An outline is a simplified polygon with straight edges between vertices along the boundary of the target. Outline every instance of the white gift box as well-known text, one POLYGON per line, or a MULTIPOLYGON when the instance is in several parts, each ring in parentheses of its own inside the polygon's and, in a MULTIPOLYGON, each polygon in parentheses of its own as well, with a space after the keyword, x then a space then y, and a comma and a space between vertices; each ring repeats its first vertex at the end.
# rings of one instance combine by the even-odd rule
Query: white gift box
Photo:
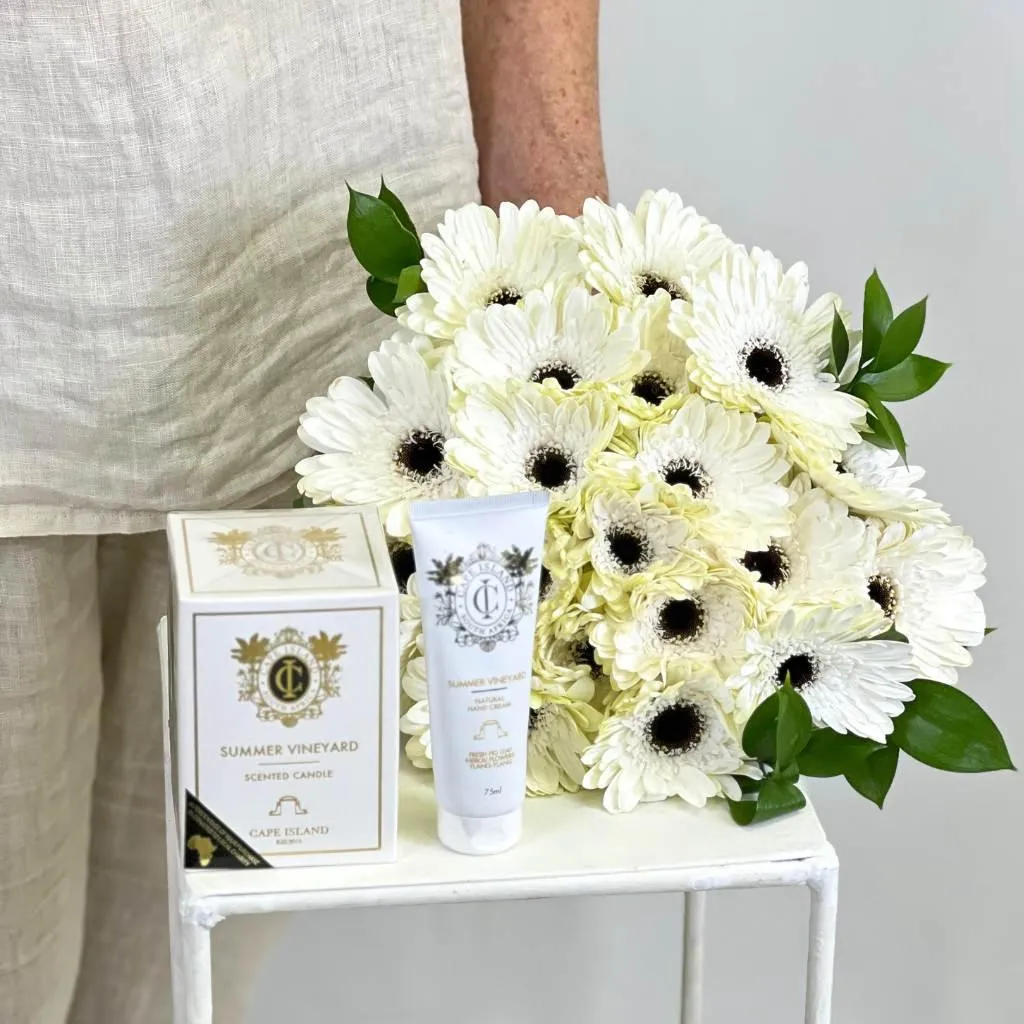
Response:
POLYGON ((372 507, 261 512, 181 513, 167 517, 172 569, 171 634, 172 656, 171 725, 175 795, 183 861, 189 869, 308 866, 389 861, 396 857, 398 732, 398 592, 379 518, 372 507))

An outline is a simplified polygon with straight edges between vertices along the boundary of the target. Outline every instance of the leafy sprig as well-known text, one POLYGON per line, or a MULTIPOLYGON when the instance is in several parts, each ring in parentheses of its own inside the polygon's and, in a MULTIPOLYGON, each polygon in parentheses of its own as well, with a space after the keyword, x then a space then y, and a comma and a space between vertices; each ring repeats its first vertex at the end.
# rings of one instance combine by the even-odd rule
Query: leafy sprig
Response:
POLYGON ((881 808, 893 783, 901 753, 929 766, 950 772, 971 773, 1015 769, 1000 730, 982 708, 964 692, 950 685, 928 680, 910 682, 915 697, 894 720, 894 728, 886 744, 813 725, 809 708, 787 678, 782 687, 755 709, 744 730, 742 741, 745 754, 761 763, 764 774, 760 779, 736 777, 744 798, 729 803, 733 820, 742 825, 757 823, 804 807, 806 800, 796 781, 801 777, 844 777, 854 790, 881 808))
MULTIPOLYGON (((915 352, 923 334, 926 318, 927 298, 923 299, 894 316, 891 300, 878 274, 875 270, 865 284, 863 326, 859 356, 855 372, 841 383, 841 388, 861 398, 868 406, 864 438, 877 446, 896 450, 906 463, 906 441, 901 426, 887 405, 917 397, 934 387, 951 365, 915 352)), ((830 368, 838 379, 847 365, 853 345, 845 324, 836 309, 833 320, 830 368)))
POLYGON ((419 268, 424 253, 415 226, 408 212, 400 200, 381 180, 378 196, 374 196, 349 188, 349 206, 347 225, 349 242, 356 258, 369 275, 366 286, 367 295, 379 310, 391 316, 414 294, 425 291, 419 268))

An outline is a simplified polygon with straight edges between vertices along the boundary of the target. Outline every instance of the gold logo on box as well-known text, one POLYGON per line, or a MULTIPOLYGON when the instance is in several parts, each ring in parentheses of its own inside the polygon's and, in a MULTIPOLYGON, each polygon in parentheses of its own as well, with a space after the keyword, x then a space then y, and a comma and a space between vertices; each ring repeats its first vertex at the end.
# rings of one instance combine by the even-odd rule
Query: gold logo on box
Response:
POLYGON ((302 719, 314 719, 321 716, 323 702, 340 694, 340 661, 346 650, 340 633, 332 637, 323 632, 307 637, 295 629, 286 626, 271 639, 255 634, 248 639, 236 638, 237 645, 232 651, 232 657, 241 664, 238 674, 239 699, 256 705, 258 720, 278 722, 292 728, 302 719))
POLYGON ((343 536, 336 528, 309 527, 301 530, 275 524, 255 530, 234 529, 213 534, 211 540, 218 548, 220 564, 239 567, 247 576, 271 576, 282 579, 321 572, 328 564, 341 562, 343 558, 341 543, 343 536))

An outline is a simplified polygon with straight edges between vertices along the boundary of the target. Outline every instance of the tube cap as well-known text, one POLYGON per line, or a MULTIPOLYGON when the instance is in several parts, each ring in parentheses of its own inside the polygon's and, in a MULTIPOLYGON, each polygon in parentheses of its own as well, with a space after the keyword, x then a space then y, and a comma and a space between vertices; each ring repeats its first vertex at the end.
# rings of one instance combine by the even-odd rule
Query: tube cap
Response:
POLYGON ((438 807, 437 820, 438 836, 442 844, 454 852, 471 855, 488 855, 504 852, 517 844, 522 834, 522 807, 503 815, 481 818, 455 815, 438 807))

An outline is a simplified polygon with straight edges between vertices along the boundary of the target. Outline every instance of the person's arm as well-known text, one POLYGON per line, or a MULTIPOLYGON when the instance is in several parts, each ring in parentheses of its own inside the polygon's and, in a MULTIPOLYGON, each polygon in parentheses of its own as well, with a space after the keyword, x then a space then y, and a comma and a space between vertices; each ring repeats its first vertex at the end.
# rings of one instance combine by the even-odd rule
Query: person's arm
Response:
POLYGON ((475 134, 480 156, 480 186, 483 202, 493 206, 504 200, 520 203, 530 197, 563 213, 576 214, 586 196, 607 196, 607 183, 601 139, 598 93, 598 0, 462 0, 463 38, 475 134))

